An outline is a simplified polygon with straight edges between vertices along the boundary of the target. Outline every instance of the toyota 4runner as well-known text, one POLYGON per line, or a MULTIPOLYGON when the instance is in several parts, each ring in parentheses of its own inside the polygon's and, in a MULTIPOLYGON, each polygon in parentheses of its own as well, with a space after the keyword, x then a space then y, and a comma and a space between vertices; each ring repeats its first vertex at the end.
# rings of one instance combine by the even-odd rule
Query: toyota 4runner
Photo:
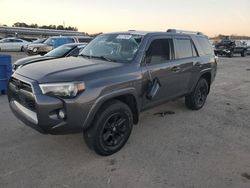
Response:
POLYGON ((121 149, 129 138, 133 125, 138 123, 140 112, 168 101, 184 97, 187 108, 197 110, 203 107, 216 74, 217 64, 213 50, 206 36, 201 33, 181 31, 172 29, 165 32, 145 32, 133 31, 103 34, 98 36, 85 47, 79 57, 70 57, 25 65, 13 74, 8 86, 8 98, 11 109, 15 115, 27 125, 42 133, 49 134, 65 134, 79 132, 83 132, 87 145, 100 155, 110 155, 121 149))

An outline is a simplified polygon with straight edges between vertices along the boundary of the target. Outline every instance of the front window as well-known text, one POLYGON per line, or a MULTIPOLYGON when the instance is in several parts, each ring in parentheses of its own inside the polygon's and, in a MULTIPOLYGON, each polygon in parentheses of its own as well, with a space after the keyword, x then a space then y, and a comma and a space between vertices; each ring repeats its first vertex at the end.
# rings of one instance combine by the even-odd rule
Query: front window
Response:
POLYGON ((125 62, 131 61, 134 57, 139 48, 140 45, 143 37, 142 35, 128 34, 104 34, 106 35, 101 35, 97 37, 88 44, 82 51, 80 55, 90 58, 100 58, 106 60, 114 61, 125 62))
POLYGON ((173 40, 171 39, 156 39, 152 41, 146 53, 146 63, 152 65, 152 64, 165 63, 173 59, 172 55, 173 45, 173 40))

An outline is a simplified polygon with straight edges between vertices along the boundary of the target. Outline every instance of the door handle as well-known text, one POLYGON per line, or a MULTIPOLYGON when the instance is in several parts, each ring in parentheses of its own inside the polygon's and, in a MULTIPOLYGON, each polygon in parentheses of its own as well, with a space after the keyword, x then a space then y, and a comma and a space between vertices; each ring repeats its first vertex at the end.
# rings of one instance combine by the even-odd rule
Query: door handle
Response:
POLYGON ((179 72, 180 70, 180 66, 173 66, 171 69, 172 72, 179 72))
POLYGON ((194 64, 193 65, 197 67, 201 67, 203 65, 199 62, 194 62, 194 64))

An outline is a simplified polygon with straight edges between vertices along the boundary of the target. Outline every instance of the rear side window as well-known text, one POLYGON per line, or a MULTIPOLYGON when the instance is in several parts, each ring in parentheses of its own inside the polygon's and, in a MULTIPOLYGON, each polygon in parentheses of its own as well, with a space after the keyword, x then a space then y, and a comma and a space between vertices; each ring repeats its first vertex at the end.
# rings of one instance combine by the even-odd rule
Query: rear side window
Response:
POLYGON ((79 53, 80 49, 77 47, 73 50, 72 50, 68 56, 74 56, 75 57, 79 55, 79 53))
POLYGON ((201 48, 205 55, 212 54, 213 52, 213 51, 212 47, 210 43, 206 37, 197 37, 198 42, 201 47, 201 48))
POLYGON ((3 42, 7 42, 5 43, 11 42, 11 39, 4 39, 3 42))
POLYGON ((190 39, 178 38, 177 37, 176 41, 178 57, 179 59, 184 58, 196 57, 197 55, 197 53, 192 41, 190 39))
POLYGON ((13 39, 13 42, 22 42, 22 41, 17 39, 13 39))
POLYGON ((154 64, 163 63, 172 59, 173 39, 157 39, 152 41, 147 51, 146 56, 146 62, 149 64, 154 64))

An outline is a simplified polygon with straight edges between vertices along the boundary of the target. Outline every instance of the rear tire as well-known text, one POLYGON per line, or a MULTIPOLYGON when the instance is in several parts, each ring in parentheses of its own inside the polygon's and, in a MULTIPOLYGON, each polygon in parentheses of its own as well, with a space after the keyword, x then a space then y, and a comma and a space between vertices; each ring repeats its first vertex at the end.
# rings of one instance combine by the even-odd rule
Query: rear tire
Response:
POLYGON ((246 57, 247 56, 247 52, 245 50, 241 53, 241 57, 246 57))
POLYGON ((131 110, 128 105, 117 100, 110 100, 101 107, 96 116, 91 126, 88 130, 84 131, 84 138, 89 148, 94 150, 98 154, 104 156, 112 155, 121 149, 126 143, 131 133, 133 125, 133 115, 131 110))
POLYGON ((193 92, 186 96, 185 99, 185 103, 188 108, 192 110, 197 110, 201 109, 204 105, 205 104, 208 93, 208 90, 209 88, 207 80, 201 77, 197 84, 193 92))
POLYGON ((233 51, 232 53, 231 51, 228 55, 229 58, 232 58, 234 55, 233 51))

